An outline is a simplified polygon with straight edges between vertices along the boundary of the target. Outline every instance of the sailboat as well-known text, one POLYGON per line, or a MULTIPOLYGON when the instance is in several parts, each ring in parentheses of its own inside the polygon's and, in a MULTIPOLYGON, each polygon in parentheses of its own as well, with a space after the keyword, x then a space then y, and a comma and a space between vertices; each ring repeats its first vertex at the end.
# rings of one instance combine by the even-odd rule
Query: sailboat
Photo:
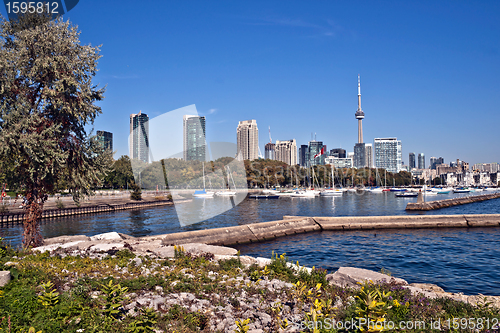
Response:
MULTIPOLYGON (((300 190, 298 190, 294 192, 289 195, 291 197, 302 197, 313 198, 318 195, 319 195, 319 191, 311 189, 311 184, 309 184, 310 189, 300 190)), ((312 182, 314 182, 314 169, 312 169, 313 174, 313 178, 312 182)))
POLYGON ((236 189, 236 186, 232 177, 232 175, 228 166, 226 166, 227 170, 227 179, 228 189, 224 191, 220 191, 215 194, 218 196, 234 196, 238 193, 236 191, 232 191, 230 190, 229 181, 230 176, 233 184, 233 188, 236 189))
POLYGON ((332 185, 330 189, 327 189, 321 192, 320 195, 323 196, 341 196, 343 195, 343 191, 339 189, 334 188, 334 183, 333 170, 333 166, 331 169, 331 173, 332 185))
POLYGON ((203 164, 203 190, 197 190, 193 195, 194 197, 201 198, 211 198, 214 196, 214 192, 211 191, 207 192, 205 186, 205 175, 204 162, 203 164))
POLYGON ((375 185, 377 186, 367 189, 368 192, 373 193, 383 193, 383 188, 380 187, 381 180, 378 172, 378 168, 376 168, 376 177, 375 181, 376 183, 375 185))

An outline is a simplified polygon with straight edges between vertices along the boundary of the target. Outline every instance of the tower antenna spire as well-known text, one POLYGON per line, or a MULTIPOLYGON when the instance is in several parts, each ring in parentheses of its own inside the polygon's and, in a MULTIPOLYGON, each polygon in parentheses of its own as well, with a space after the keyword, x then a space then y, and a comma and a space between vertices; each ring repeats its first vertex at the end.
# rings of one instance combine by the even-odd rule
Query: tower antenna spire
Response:
POLYGON ((361 95, 360 90, 360 76, 358 73, 358 96, 360 96, 361 95))
POLYGON ((270 126, 269 127, 269 137, 270 141, 268 142, 272 143, 271 135, 270 126))

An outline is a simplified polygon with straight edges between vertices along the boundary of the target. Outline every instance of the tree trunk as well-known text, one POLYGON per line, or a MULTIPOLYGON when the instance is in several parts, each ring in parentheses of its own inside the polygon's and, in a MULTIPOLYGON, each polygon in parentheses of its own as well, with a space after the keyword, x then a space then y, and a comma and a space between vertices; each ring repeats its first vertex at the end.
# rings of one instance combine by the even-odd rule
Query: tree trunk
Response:
POLYGON ((37 198, 29 200, 28 201, 24 218, 24 226, 23 243, 23 247, 27 249, 27 248, 36 247, 43 245, 43 238, 40 231, 40 225, 39 223, 41 219, 43 210, 43 201, 37 198), (42 201, 41 203, 38 201, 42 201))

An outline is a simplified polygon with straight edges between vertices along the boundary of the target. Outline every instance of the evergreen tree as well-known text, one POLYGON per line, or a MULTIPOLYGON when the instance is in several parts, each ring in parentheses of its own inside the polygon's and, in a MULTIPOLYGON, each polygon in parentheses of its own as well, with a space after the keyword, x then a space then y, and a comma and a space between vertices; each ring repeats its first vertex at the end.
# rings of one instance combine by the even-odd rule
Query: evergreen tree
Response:
POLYGON ((80 45, 79 34, 76 27, 59 19, 54 21, 48 16, 37 14, 19 15, 18 21, 11 21, 1 18, 0 29, 0 168, 8 171, 6 179, 10 186, 21 190, 27 199, 23 239, 24 248, 44 244, 38 227, 44 204, 58 183, 66 183, 76 203, 83 195, 90 195, 110 165, 111 155, 100 148, 96 140, 85 130, 85 126, 91 125, 102 109, 93 103, 103 99, 104 88, 99 88, 91 83, 96 73, 97 61, 100 57, 98 47, 80 45))
POLYGON ((130 195, 131 200, 135 200, 138 201, 142 200, 142 194, 141 187, 137 184, 135 182, 131 182, 130 185, 130 186, 132 189, 132 191, 130 195))

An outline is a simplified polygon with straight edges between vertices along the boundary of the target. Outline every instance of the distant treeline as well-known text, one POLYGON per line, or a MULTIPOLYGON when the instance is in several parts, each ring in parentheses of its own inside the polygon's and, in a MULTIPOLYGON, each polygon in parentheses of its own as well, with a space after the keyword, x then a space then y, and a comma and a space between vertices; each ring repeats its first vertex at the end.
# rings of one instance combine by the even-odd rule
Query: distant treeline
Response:
MULTIPOLYGON (((376 169, 366 168, 360 169, 334 168, 329 165, 322 165, 309 168, 303 168, 298 165, 290 166, 283 162, 264 159, 239 162, 230 157, 224 157, 216 160, 204 163, 206 188, 220 189, 228 186, 233 187, 233 182, 239 188, 246 186, 250 188, 259 187, 292 187, 299 186, 328 187, 332 185, 346 187, 354 185, 373 186, 402 186, 416 183, 409 172, 403 171, 396 173, 387 172, 383 169, 376 169)), ((148 164, 135 160, 130 160, 128 156, 123 156, 114 162, 112 170, 104 179, 104 188, 124 188, 133 181, 140 184, 143 189, 186 188, 203 188, 203 163, 198 161, 187 161, 176 159, 167 159, 148 164)))

